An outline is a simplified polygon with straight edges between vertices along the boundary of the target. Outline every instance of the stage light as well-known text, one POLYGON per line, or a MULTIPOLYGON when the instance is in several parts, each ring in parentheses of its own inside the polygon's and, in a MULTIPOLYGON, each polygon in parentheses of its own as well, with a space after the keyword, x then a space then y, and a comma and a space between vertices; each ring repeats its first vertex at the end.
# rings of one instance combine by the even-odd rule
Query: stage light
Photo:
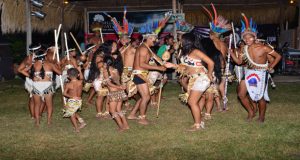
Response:
POLYGON ((294 0, 290 0, 290 4, 294 4, 294 0))
POLYGON ((44 2, 40 0, 39 0, 30 0, 33 6, 40 8, 41 8, 45 5, 43 4, 44 2))
POLYGON ((44 19, 46 17, 46 13, 44 13, 40 11, 31 11, 31 15, 34 16, 35 16, 40 19, 44 19))

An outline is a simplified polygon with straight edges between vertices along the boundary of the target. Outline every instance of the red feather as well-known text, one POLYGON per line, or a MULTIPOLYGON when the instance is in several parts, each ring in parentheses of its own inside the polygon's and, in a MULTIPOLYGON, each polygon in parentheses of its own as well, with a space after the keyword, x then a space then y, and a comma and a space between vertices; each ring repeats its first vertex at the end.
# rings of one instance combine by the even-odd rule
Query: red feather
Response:
POLYGON ((213 21, 213 17, 211 13, 205 6, 201 5, 203 9, 207 12, 211 20, 213 21))
POLYGON ((122 28, 115 18, 112 18, 111 20, 117 28, 118 30, 118 32, 123 32, 122 29, 122 28))
POLYGON ((124 15, 123 22, 123 31, 126 33, 128 33, 128 22, 125 16, 124 15))
POLYGON ((217 16, 218 18, 217 12, 213 4, 214 3, 211 3, 212 9, 213 7, 214 15, 214 22, 216 26, 217 24, 217 16))
POLYGON ((245 21, 246 27, 247 30, 249 27, 249 23, 248 19, 244 13, 240 14, 242 15, 245 21))
POLYGON ((162 28, 163 28, 168 20, 169 20, 170 16, 165 17, 162 21, 159 22, 159 26, 157 27, 162 28))

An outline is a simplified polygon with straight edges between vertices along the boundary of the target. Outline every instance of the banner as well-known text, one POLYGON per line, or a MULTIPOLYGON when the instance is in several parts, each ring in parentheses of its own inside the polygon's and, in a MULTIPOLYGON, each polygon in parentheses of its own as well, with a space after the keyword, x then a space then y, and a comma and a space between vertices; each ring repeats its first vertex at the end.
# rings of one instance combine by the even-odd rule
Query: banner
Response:
MULTIPOLYGON (((166 15, 164 14, 171 11, 169 10, 159 10, 157 11, 139 11, 133 12, 127 11, 127 12, 126 16, 129 23, 133 24, 134 28, 134 32, 138 32, 139 27, 143 24, 145 23, 149 23, 155 21, 161 20, 166 15)), ((88 13, 87 11, 88 17, 88 34, 92 33, 91 27, 90 27, 93 22, 99 22, 103 24, 103 26, 102 30, 103 34, 113 34, 115 33, 113 29, 112 23, 109 17, 108 17, 101 11, 89 11, 88 13)), ((108 14, 113 17, 115 17, 122 27, 123 13, 124 12, 105 12, 108 14)), ((161 31, 164 32, 172 32, 173 26, 171 23, 166 25, 166 27, 161 31)))

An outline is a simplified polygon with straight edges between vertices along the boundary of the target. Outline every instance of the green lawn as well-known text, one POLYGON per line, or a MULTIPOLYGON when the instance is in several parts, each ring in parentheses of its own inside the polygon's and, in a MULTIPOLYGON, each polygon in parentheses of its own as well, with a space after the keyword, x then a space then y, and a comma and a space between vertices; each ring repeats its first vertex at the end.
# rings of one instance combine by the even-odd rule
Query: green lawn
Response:
POLYGON ((27 95, 24 90, 21 81, 13 81, 9 82, 0 83, 0 99, 1 103, 0 108, 0 159, 56 159, 103 159, 107 160, 116 159, 159 159, 163 160, 168 159, 177 160, 186 159, 190 160, 195 159, 289 159, 300 159, 300 112, 299 95, 300 84, 277 84, 277 90, 270 90, 271 103, 268 106, 265 124, 259 124, 255 122, 247 123, 245 120, 247 114, 240 104, 237 100, 235 91, 235 85, 229 86, 229 103, 230 111, 225 113, 213 113, 213 120, 206 121, 206 129, 202 131, 191 133, 185 132, 185 129, 193 124, 193 119, 188 108, 179 102, 178 97, 180 90, 179 86, 171 83, 167 85, 164 95, 166 99, 162 101, 161 108, 160 117, 156 118, 155 113, 155 109, 149 107, 148 117, 153 123, 148 126, 143 126, 139 125, 134 121, 130 121, 130 130, 123 133, 116 133, 117 125, 111 120, 97 120, 95 117, 95 107, 88 107, 84 105, 81 114, 89 125, 78 134, 74 133, 69 119, 63 119, 61 112, 61 103, 59 92, 55 97, 55 109, 53 119, 53 125, 47 128, 45 116, 43 117, 41 127, 38 129, 34 127, 33 121, 30 117, 27 107, 27 95))

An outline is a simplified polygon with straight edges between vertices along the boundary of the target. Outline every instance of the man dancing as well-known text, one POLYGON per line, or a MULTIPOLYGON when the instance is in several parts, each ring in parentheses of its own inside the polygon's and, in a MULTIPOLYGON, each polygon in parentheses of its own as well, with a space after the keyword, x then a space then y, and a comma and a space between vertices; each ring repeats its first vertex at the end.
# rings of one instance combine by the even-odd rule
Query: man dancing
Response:
POLYGON ((214 13, 214 17, 213 17, 211 12, 205 7, 203 5, 203 9, 207 12, 211 19, 210 26, 211 31, 210 34, 210 38, 213 42, 215 46, 222 56, 220 56, 221 64, 222 75, 222 79, 219 85, 219 89, 224 103, 227 103, 227 101, 225 93, 225 82, 226 74, 225 76, 226 58, 227 51, 228 49, 226 43, 220 39, 220 35, 230 30, 231 28, 231 26, 225 18, 219 15, 218 17, 217 12, 213 4, 210 5, 212 6, 214 13))
POLYGON ((242 14, 244 21, 242 21, 242 25, 241 32, 242 30, 241 38, 245 41, 246 45, 242 49, 242 54, 238 59, 233 52, 230 52, 232 59, 238 64, 246 63, 247 66, 245 70, 245 77, 242 78, 240 85, 240 89, 238 95, 243 105, 248 112, 248 121, 252 120, 254 116, 254 112, 247 96, 247 91, 253 101, 258 102, 259 114, 258 122, 264 122, 265 118, 266 106, 266 101, 270 101, 268 94, 268 82, 269 76, 268 72, 273 70, 273 68, 277 65, 281 58, 279 54, 270 47, 262 44, 263 43, 257 43, 257 33, 256 24, 250 18, 250 23, 246 16, 242 14), (274 57, 274 61, 268 64, 268 56, 274 57))
POLYGON ((162 20, 159 24, 160 24, 157 29, 156 28, 154 32, 148 30, 150 27, 152 30, 152 24, 141 27, 140 32, 145 34, 144 35, 144 41, 137 50, 135 54, 135 58, 133 66, 133 81, 137 87, 137 89, 141 97, 136 103, 137 103, 132 111, 128 117, 128 119, 137 119, 135 116, 136 113, 139 109, 140 115, 138 118, 138 123, 145 125, 149 124, 148 120, 146 118, 146 114, 147 106, 149 102, 150 98, 150 93, 148 84, 149 80, 147 79, 149 70, 153 70, 164 71, 166 70, 166 67, 170 67, 167 62, 164 66, 154 66, 149 64, 150 59, 152 58, 162 64, 162 63, 161 59, 154 54, 150 48, 150 47, 154 46, 155 42, 157 39, 158 34, 164 26, 167 21, 169 17, 168 16, 162 20))

